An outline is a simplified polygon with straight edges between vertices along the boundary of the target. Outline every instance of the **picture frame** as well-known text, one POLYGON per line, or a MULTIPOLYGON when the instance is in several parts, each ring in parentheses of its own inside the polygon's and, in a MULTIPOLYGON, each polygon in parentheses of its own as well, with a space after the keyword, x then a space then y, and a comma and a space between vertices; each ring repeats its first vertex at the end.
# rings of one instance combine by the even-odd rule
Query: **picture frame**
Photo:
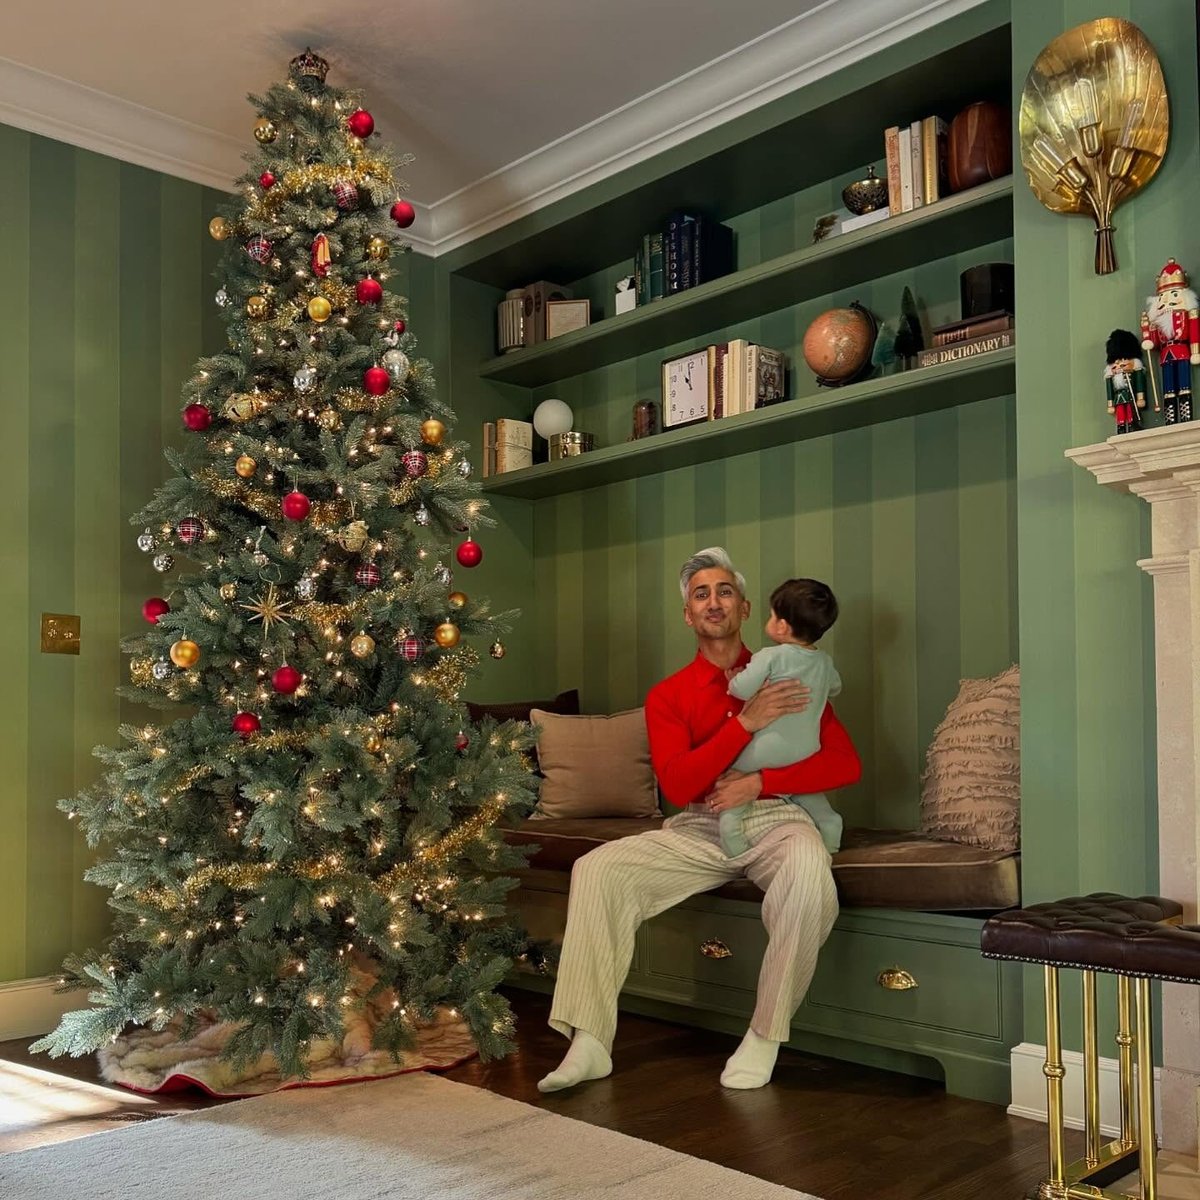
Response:
POLYGON ((590 299, 574 299, 547 300, 545 308, 546 340, 557 336, 587 327, 590 323, 590 299))

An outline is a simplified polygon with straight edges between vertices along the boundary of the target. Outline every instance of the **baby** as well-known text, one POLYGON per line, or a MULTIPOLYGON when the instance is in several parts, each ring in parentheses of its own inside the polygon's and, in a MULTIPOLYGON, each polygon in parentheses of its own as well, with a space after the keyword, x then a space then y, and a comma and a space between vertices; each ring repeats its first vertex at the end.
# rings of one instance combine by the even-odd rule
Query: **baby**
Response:
MULTIPOLYGON (((841 680, 830 656, 814 645, 837 620, 838 605, 829 586, 813 579, 790 579, 778 586, 770 597, 771 616, 764 631, 776 645, 758 651, 744 668, 731 676, 728 692, 746 702, 766 683, 785 679, 798 680, 810 689, 809 704, 803 712, 784 715, 756 733, 731 767, 745 773, 786 766, 813 755, 819 748, 819 725, 827 699, 840 694, 841 680)), ((843 822, 823 794, 789 796, 785 798, 805 809, 813 819, 831 855, 840 848, 843 822)), ((719 820, 719 835, 723 853, 734 858, 751 848, 743 830, 744 806, 721 812, 719 820)))

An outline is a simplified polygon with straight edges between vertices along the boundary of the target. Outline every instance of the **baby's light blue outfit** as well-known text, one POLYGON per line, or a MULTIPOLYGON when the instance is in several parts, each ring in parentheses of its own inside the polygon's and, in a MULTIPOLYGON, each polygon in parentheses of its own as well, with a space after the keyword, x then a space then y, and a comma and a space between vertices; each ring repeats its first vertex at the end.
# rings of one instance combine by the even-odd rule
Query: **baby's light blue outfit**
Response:
MULTIPOLYGON (((829 654, 817 648, 786 643, 772 645, 755 653, 744 670, 731 680, 728 692, 746 702, 766 683, 787 679, 800 681, 810 689, 809 706, 802 712, 784 715, 754 734, 751 741, 731 766, 744 773, 788 766, 813 755, 820 747, 819 726, 827 700, 841 692, 841 680, 829 654)), ((807 810, 831 855, 840 848, 843 822, 823 794, 785 796, 787 800, 807 810)), ((720 813, 719 833, 722 849, 728 857, 736 857, 750 848, 743 830, 743 809, 737 808, 720 813)))

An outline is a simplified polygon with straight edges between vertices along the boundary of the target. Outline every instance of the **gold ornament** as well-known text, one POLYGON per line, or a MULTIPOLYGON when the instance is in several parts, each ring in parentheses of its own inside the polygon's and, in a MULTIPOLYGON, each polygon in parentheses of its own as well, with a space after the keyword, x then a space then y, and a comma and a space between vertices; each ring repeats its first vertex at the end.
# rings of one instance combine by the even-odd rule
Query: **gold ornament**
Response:
POLYGON ((277 128, 271 120, 265 117, 261 117, 255 122, 254 131, 254 137, 261 144, 269 144, 275 141, 278 133, 277 128))
POLYGON ((434 632, 435 641, 442 649, 450 649, 457 645, 461 637, 459 628, 451 622, 447 621, 437 626, 434 632))
POLYGON ((208 228, 212 238, 219 241, 227 239, 232 234, 232 228, 227 220, 223 217, 217 216, 210 221, 208 228))
POLYGON ((309 316, 314 322, 322 323, 328 320, 332 313, 332 307, 329 301, 323 296, 315 296, 308 302, 307 311, 309 316))
POLYGON ((453 609, 462 609, 468 603, 468 598, 466 594, 460 591, 456 591, 449 594, 448 599, 449 606, 453 609))
POLYGON ((498 660, 503 658, 506 653, 506 647, 497 639, 491 646, 489 650, 491 657, 498 660))
POLYGON ((350 647, 351 652, 356 658, 364 659, 370 656, 375 650, 375 641, 371 636, 365 633, 360 633, 351 640, 350 647))
POLYGON ((372 732, 368 734, 364 740, 364 748, 370 753, 377 753, 383 748, 383 738, 377 733, 372 732))
POLYGON ((269 399, 260 393, 233 393, 222 408, 222 416, 238 422, 242 422, 250 420, 266 411, 270 404, 269 399))
POLYGON ((341 421, 340 416, 335 409, 329 408, 321 411, 318 415, 316 419, 318 426, 324 430, 331 432, 335 431, 341 427, 341 421))
POLYGON ((248 298, 246 305, 247 314, 252 318, 257 319, 265 318, 269 312, 269 303, 265 297, 259 295, 255 295, 248 298))
POLYGON ((344 549, 352 553, 358 553, 366 544, 369 537, 369 530, 364 520, 355 520, 337 533, 336 537, 339 545, 344 549))
POLYGON ((425 443, 432 445, 440 445, 446 433, 446 427, 441 421, 434 418, 423 421, 420 428, 422 438, 425 443))
POLYGON ((257 469, 257 461, 250 456, 244 454, 239 456, 235 463, 235 471, 238 476, 245 479, 253 477, 257 469))
POLYGON ((368 258, 372 261, 380 262, 386 260, 390 254, 390 246, 385 238, 378 236, 373 236, 368 243, 367 250, 368 258))
POLYGON ((186 669, 194 666, 200 659, 200 648, 195 642, 187 639, 182 639, 175 642, 170 649, 170 657, 175 666, 186 669))
POLYGON ((219 587, 221 598, 227 601, 231 601, 235 599, 237 595, 237 584, 234 582, 226 582, 219 587))
POLYGON ((265 594, 248 603, 244 603, 239 606, 252 613, 250 620, 259 620, 263 623, 264 638, 268 634, 272 624, 277 622, 286 626, 291 617, 291 602, 281 600, 277 589, 274 583, 269 583, 265 594))

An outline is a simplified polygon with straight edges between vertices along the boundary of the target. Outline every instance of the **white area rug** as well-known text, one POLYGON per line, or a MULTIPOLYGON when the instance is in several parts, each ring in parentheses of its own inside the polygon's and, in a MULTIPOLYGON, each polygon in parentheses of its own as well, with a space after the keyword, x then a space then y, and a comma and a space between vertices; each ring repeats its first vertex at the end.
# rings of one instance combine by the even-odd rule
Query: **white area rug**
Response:
POLYGON ((813 1200, 803 1194, 639 1140, 430 1075, 414 1074, 336 1087, 286 1091, 116 1131, 0 1157, 0 1196, 20 1200, 125 1200, 137 1196, 183 1200, 297 1200, 644 1200, 813 1200))

